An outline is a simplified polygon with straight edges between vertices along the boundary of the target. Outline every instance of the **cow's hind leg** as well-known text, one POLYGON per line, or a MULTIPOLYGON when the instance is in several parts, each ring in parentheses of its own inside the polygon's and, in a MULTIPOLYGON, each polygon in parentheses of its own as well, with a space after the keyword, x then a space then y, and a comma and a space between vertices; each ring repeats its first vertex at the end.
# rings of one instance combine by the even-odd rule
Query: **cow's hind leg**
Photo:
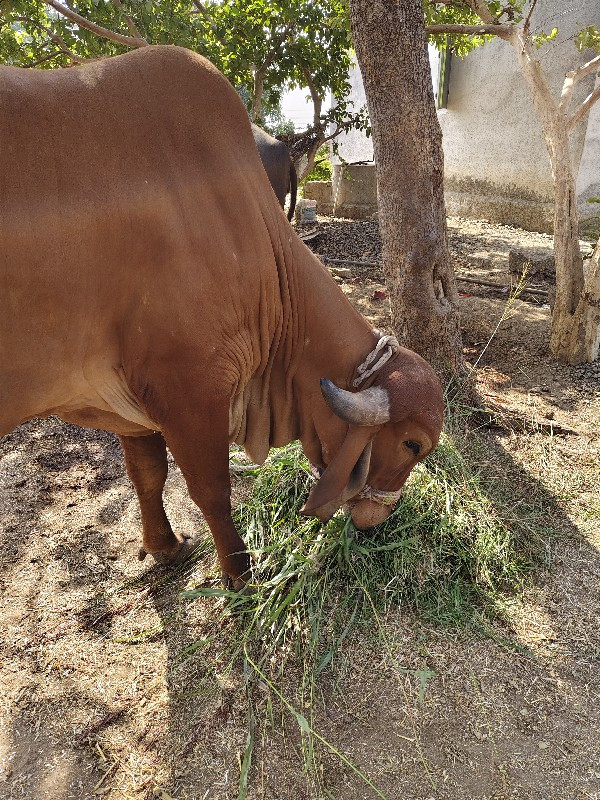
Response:
POLYGON ((142 559, 150 553, 159 563, 177 563, 188 555, 189 547, 185 539, 174 534, 163 506, 162 494, 168 471, 166 445, 161 434, 156 433, 139 437, 119 436, 124 452, 127 472, 135 488, 138 497, 141 513, 143 529, 143 545, 138 556, 142 559))

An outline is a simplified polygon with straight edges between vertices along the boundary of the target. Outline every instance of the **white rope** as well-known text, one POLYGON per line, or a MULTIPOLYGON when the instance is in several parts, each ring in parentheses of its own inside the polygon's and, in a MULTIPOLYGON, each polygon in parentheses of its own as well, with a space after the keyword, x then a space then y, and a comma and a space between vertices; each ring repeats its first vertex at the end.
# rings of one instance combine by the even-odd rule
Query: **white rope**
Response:
MULTIPOLYGON (((393 491, 376 490, 367 484, 355 497, 351 498, 351 503, 353 504, 358 501, 363 500, 368 500, 382 505, 394 507, 398 501, 402 493, 402 489, 393 491)), ((319 480, 323 471, 311 463, 310 466, 311 475, 315 481, 319 480)))
POLYGON ((395 506, 399 499, 402 493, 402 489, 393 491, 377 490, 367 485, 363 489, 353 500, 367 500, 387 506, 395 506))
POLYGON ((400 348, 399 342, 395 336, 389 335, 384 335, 375 328, 375 333, 380 336, 377 344, 373 351, 368 355, 363 363, 356 370, 357 376, 352 380, 352 385, 356 388, 360 387, 368 378, 386 364, 400 348))

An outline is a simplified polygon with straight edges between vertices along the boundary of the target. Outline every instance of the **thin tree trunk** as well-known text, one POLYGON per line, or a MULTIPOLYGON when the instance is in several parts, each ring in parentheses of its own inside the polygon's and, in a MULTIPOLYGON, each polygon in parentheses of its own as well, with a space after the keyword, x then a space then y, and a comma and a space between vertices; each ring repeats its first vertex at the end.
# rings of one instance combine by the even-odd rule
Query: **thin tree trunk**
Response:
MULTIPOLYGON (((277 56, 280 48, 282 44, 289 35, 293 27, 292 23, 288 23, 277 35, 275 30, 271 31, 272 37, 272 45, 265 57, 262 63, 259 67, 255 67, 253 79, 253 94, 252 105, 250 115, 251 120, 256 123, 262 123, 264 87, 265 81, 269 68, 277 56)), ((196 2, 196 6, 202 10, 202 4, 196 2)))
POLYGON ((576 201, 576 191, 566 130, 560 130, 560 126, 555 126, 550 148, 555 200, 554 225, 554 254, 556 270, 556 292, 552 314, 550 349, 554 356, 563 361, 571 362, 573 358, 573 348, 578 337, 577 330, 579 326, 576 314, 580 301, 584 284, 583 261, 579 244, 579 225, 576 201))
POLYGON ((295 165, 298 175, 299 182, 308 176, 314 167, 317 152, 327 139, 327 135, 321 122, 322 98, 319 94, 311 74, 307 68, 303 68, 303 72, 306 83, 309 89, 313 106, 313 122, 314 138, 309 148, 307 148, 302 157, 295 165))
POLYGON ((600 240, 599 238, 590 262, 585 280, 585 287, 575 313, 578 323, 577 340, 572 349, 572 363, 591 362, 595 361, 600 356, 600 240))
POLYGON ((377 175, 379 218, 383 242, 383 264, 391 299, 393 327, 401 342, 426 358, 443 379, 463 370, 462 349, 456 286, 447 241, 446 216, 443 189, 443 157, 441 132, 435 107, 421 0, 350 0, 351 22, 358 60, 364 83, 372 128, 377 175))
POLYGON ((522 29, 515 27, 506 38, 515 51, 532 96, 534 106, 540 120, 552 170, 555 200, 554 226, 554 253, 556 269, 556 293, 552 315, 550 350, 557 359, 572 364, 594 360, 598 354, 598 347, 592 345, 599 337, 598 324, 598 285, 590 283, 591 277, 584 278, 582 258, 579 243, 579 222, 577 208, 575 181, 568 141, 569 119, 566 114, 566 103, 556 104, 543 72, 522 29))
POLYGON ((259 125, 262 121, 262 104, 264 89, 264 83, 266 71, 262 67, 255 70, 253 78, 253 94, 250 115, 251 121, 259 125))

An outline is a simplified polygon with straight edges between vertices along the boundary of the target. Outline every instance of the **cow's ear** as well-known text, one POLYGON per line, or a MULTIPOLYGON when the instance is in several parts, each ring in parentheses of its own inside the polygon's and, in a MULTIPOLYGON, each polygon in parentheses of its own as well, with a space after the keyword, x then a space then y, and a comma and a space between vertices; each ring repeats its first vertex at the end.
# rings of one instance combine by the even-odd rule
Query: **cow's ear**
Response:
POLYGON ((372 440, 381 426, 350 426, 347 434, 339 450, 335 455, 312 490, 301 513, 307 516, 316 516, 324 522, 328 521, 333 515, 346 501, 360 492, 365 486, 369 470, 372 440))

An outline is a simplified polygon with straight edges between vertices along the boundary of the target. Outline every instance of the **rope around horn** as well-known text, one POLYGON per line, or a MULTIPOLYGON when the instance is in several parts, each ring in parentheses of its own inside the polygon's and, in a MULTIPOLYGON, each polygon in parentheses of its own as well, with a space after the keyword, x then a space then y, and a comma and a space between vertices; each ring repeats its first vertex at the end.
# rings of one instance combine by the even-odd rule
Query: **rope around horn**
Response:
POLYGON ((359 365, 356 371, 356 376, 352 382, 353 387, 358 388, 395 355, 401 347, 396 337, 392 335, 385 335, 377 329, 374 329, 374 333, 380 337, 375 348, 368 355, 361 365, 359 365))

